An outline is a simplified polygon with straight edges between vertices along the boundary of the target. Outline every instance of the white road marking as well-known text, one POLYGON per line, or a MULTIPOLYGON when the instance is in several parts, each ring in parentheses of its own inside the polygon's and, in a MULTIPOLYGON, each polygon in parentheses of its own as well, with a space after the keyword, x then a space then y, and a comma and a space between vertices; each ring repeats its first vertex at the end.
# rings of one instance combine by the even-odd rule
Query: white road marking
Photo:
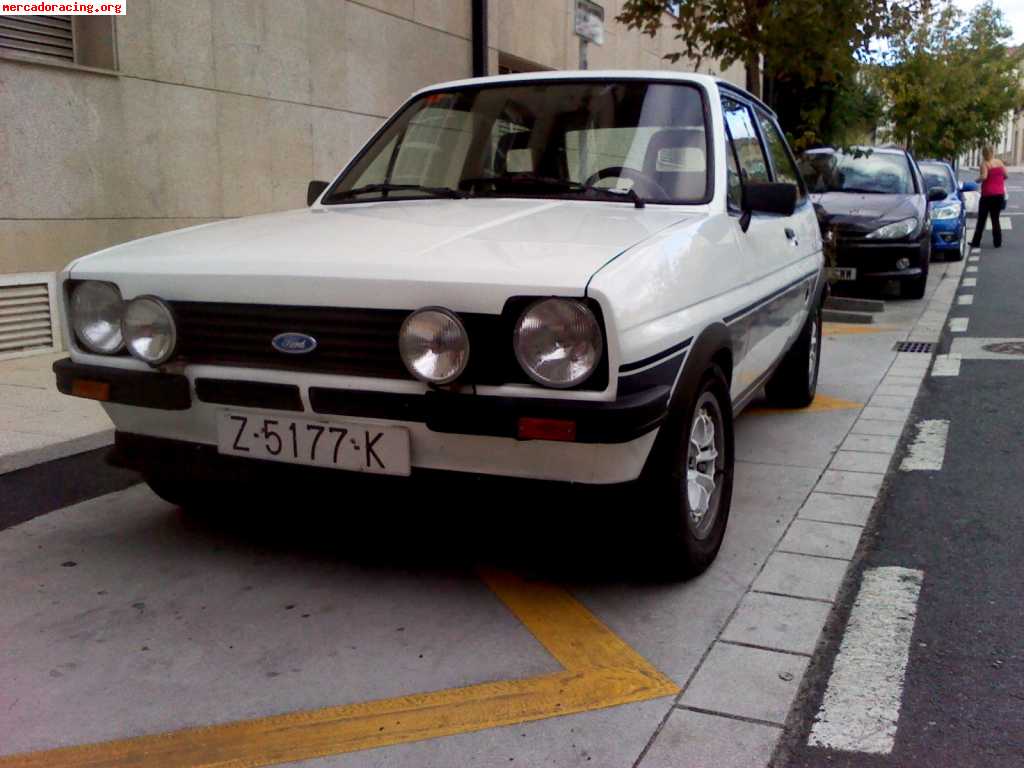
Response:
POLYGON ((901 471, 937 471, 942 469, 944 459, 949 428, 949 420, 924 420, 918 423, 918 434, 909 448, 909 453, 903 460, 900 467, 901 471))
POLYGON ((975 257, 971 257, 968 259, 969 263, 975 264, 979 263, 980 259, 980 257, 974 256, 975 257))
POLYGON ((950 318, 949 325, 950 331, 956 333, 968 331, 969 318, 963 317, 950 318))
POLYGON ((936 356, 932 368, 932 376, 935 377, 951 377, 959 376, 962 356, 960 354, 953 353, 949 354, 936 356))
POLYGON ((977 273, 978 271, 978 267, 976 266, 967 266, 965 270, 966 273, 977 273))
POLYGON ((968 277, 963 279, 962 284, 965 287, 975 287, 977 284, 977 278, 972 277, 968 277))
POLYGON ((957 297, 957 303, 960 305, 972 305, 974 297, 973 294, 962 294, 957 297))
POLYGON ((892 566, 866 570, 839 649, 822 703, 808 739, 808 744, 842 751, 887 754, 893 750, 917 604, 924 575, 922 571, 892 566))
POLYGON ((1012 219, 1005 216, 1000 217, 1001 228, 1009 230, 1012 229, 1012 219))

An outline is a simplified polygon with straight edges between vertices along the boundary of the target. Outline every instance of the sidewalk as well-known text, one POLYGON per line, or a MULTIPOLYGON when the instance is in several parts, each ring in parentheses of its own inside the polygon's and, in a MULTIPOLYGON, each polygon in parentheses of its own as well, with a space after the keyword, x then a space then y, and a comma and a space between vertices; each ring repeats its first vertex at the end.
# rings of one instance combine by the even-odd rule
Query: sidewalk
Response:
POLYGON ((109 445, 113 439, 112 425, 99 403, 66 396, 57 391, 51 366, 55 360, 65 357, 66 352, 0 361, 0 475, 40 463, 109 445))

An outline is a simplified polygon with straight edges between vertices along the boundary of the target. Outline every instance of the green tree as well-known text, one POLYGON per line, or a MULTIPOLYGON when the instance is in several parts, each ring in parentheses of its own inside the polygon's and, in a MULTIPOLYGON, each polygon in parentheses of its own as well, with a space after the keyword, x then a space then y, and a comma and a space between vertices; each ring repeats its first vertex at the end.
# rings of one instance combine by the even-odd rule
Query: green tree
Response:
POLYGON ((780 78, 805 83, 838 83, 855 69, 857 55, 870 53, 874 41, 904 33, 916 18, 919 0, 679 0, 625 0, 618 21, 653 35, 661 28, 667 11, 672 10, 675 37, 680 43, 680 50, 667 56, 674 61, 684 56, 696 61, 698 68, 703 58, 712 58, 726 67, 741 61, 746 69, 746 88, 753 94, 761 96, 762 64, 765 78, 780 78))
POLYGON ((1021 84, 1024 49, 1013 50, 1007 45, 1012 33, 999 9, 988 0, 967 16, 948 3, 926 8, 920 25, 915 32, 890 51, 876 74, 886 100, 885 118, 891 138, 912 149, 920 156, 954 158, 969 150, 997 140, 1009 112, 1024 108, 1024 95, 1021 84))

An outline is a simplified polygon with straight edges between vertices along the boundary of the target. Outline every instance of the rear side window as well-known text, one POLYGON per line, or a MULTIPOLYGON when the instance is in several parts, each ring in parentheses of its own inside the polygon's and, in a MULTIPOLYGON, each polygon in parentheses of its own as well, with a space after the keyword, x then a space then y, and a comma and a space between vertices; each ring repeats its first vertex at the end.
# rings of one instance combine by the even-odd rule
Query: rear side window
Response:
POLYGON ((758 118, 772 161, 775 173, 776 181, 794 184, 798 190, 798 203, 804 199, 804 195, 799 172, 782 136, 774 121, 767 115, 758 111, 758 118))
POLYGON ((753 118, 748 107, 729 98, 723 98, 722 102, 725 120, 736 156, 742 183, 750 182, 761 183, 770 181, 768 162, 753 122, 753 118))

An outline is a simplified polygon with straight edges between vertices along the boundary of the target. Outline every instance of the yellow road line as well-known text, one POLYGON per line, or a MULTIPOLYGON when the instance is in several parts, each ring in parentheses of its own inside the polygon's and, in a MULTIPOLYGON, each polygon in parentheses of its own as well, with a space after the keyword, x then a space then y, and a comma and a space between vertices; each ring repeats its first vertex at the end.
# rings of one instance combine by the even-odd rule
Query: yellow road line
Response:
POLYGON ((543 646, 565 667, 564 671, 532 678, 488 683, 369 702, 292 713, 107 742, 0 757, 0 768, 51 768, 55 766, 102 768, 203 766, 209 768, 246 768, 298 761, 491 728, 642 701, 676 694, 680 689, 633 650, 562 589, 490 571, 483 578, 543 646))
POLYGON ((823 322, 822 325, 822 334, 827 337, 843 335, 874 334, 896 332, 902 330, 898 326, 848 323, 823 322))
POLYGON ((774 413, 800 414, 843 410, 858 409, 863 407, 863 403, 851 401, 819 393, 809 406, 800 409, 790 408, 756 407, 750 409, 746 412, 752 415, 774 413))

